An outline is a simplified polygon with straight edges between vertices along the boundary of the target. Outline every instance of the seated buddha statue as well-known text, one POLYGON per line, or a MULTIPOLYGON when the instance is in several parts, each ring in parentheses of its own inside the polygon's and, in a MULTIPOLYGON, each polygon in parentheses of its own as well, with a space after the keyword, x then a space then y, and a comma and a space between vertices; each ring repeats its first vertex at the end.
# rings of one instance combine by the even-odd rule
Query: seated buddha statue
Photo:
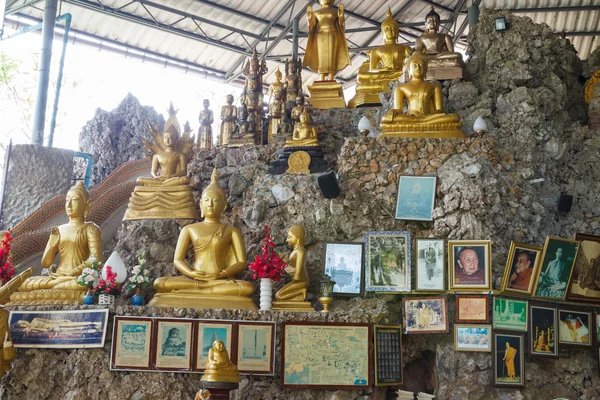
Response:
POLYGON ((245 270, 247 266, 246 252, 241 232, 236 228, 220 221, 227 205, 225 193, 218 184, 218 176, 215 168, 212 175, 211 182, 201 194, 200 207, 204 221, 185 226, 179 236, 174 257, 174 266, 183 275, 171 277, 162 277, 155 280, 154 287, 157 293, 148 305, 152 306, 167 307, 243 309, 254 310, 258 308, 250 298, 254 291, 254 285, 250 282, 234 279, 235 275, 245 270), (190 244, 194 253, 194 262, 191 268, 185 260, 190 244))
POLYGON ((389 83, 399 79, 403 72, 405 59, 410 55, 411 51, 410 46, 397 43, 399 32, 399 26, 397 21, 393 17, 389 7, 387 17, 383 22, 381 26, 381 34, 384 40, 384 44, 369 51, 368 55, 369 59, 360 67, 357 78, 356 94, 348 103, 348 108, 355 108, 360 106, 373 105, 380 105, 379 92, 390 93, 389 83))
POLYGON ((307 111, 307 107, 305 104, 305 98, 304 96, 301 92, 296 98, 296 106, 293 107, 291 111, 291 120, 293 127, 294 127, 299 124, 300 120, 300 115, 305 111, 307 111))
POLYGON ((180 138, 181 129, 174 109, 171 103, 169 118, 165 125, 165 131, 162 135, 150 125, 152 139, 154 143, 142 138, 145 147, 152 155, 151 177, 142 177, 138 178, 123 220, 160 219, 199 219, 198 213, 195 206, 187 171, 188 158, 191 153, 194 141, 190 136, 190 131, 184 131, 180 138))
POLYGON ((224 343, 220 340, 216 340, 208 353, 208 361, 203 375, 200 381, 209 382, 240 382, 239 374, 236 366, 231 362, 227 351, 225 348, 224 343))
POLYGON ((313 146, 318 146, 319 144, 316 130, 313 126, 309 124, 309 120, 310 116, 305 109, 300 116, 299 123, 294 127, 292 139, 287 140, 285 143, 284 148, 304 147, 313 146))
POLYGON ((305 231, 303 227, 298 225, 293 225, 289 230, 286 243, 294 249, 290 255, 287 272, 293 274, 291 282, 287 284, 275 294, 276 301, 273 302, 272 310, 307 311, 314 311, 310 302, 305 302, 309 281, 309 277, 307 272, 305 263, 306 259, 306 250, 304 246, 305 235, 305 231))
POLYGON ((85 221, 91 205, 88 192, 83 182, 79 181, 68 191, 65 200, 65 210, 70 222, 59 226, 52 227, 48 241, 41 260, 42 267, 51 270, 48 276, 36 276, 26 279, 16 293, 11 294, 11 304, 72 304, 77 305, 82 303, 87 287, 78 285, 77 278, 92 261, 101 261, 102 255, 102 240, 100 228, 92 222, 85 221), (54 266, 54 261, 58 253, 59 259, 58 264, 54 266))
POLYGON ((437 138, 464 137, 464 133, 460 130, 462 125, 458 114, 444 114, 442 92, 440 84, 436 82, 428 82, 423 79, 427 71, 427 60, 421 52, 414 52, 409 59, 409 73, 412 78, 410 82, 398 85, 394 91, 394 107, 382 118, 381 127, 381 135, 385 136, 409 138, 425 138, 429 137, 437 138), (408 103, 408 113, 404 114, 405 99, 408 103))

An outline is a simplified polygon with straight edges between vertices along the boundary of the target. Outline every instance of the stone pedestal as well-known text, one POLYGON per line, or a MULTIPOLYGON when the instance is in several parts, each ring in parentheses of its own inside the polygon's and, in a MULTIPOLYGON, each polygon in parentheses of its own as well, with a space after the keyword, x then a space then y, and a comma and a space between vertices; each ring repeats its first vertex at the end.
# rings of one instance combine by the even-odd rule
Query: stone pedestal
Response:
POLYGON ((311 158, 309 168, 310 174, 326 172, 329 168, 329 163, 324 158, 324 154, 321 146, 307 146, 305 147, 294 147, 284 148, 283 153, 279 155, 279 160, 272 163, 269 169, 269 173, 273 175, 280 175, 285 173, 288 168, 288 161, 291 154, 298 151, 303 151, 309 154, 311 158))

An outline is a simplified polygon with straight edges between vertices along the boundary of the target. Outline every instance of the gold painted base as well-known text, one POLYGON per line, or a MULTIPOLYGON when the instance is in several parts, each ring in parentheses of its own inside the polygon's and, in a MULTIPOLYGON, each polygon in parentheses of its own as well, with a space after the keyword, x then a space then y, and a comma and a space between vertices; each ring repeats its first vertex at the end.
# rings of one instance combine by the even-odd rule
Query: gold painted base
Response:
POLYGON ((192 290, 181 290, 169 293, 156 293, 147 306, 158 307, 189 308, 204 309, 226 309, 249 310, 258 310, 258 308, 251 298, 247 297, 229 296, 222 296, 200 295, 196 292, 192 290))
POLYGON ((283 311, 304 312, 313 312, 316 310, 312 307, 310 302, 290 301, 272 301, 272 311, 283 311))
POLYGON ((362 91, 358 91, 355 95, 348 103, 348 108, 356 108, 362 106, 381 106, 382 104, 379 97, 379 90, 377 93, 371 92, 362 91))
POLYGON ((224 371, 220 370, 221 371, 205 371, 205 372, 201 379, 201 382, 230 383, 240 383, 240 376, 237 370, 228 371, 224 371))
MULTIPOLYGON (((442 127, 438 130, 431 126, 423 127, 423 130, 418 130, 402 127, 381 125, 381 131, 380 136, 385 137, 408 138, 464 138, 465 136, 464 132, 460 130, 461 124, 459 123, 457 128, 455 127, 448 127, 446 128, 442 127)), ((456 124, 448 124, 452 126, 456 124)))
POLYGON ((342 108, 346 108, 346 104, 343 92, 342 85, 334 81, 315 81, 313 85, 309 85, 308 89, 310 96, 308 100, 314 108, 323 109, 342 108))
POLYGON ((438 66, 440 67, 432 66, 428 66, 426 78, 428 80, 452 80, 457 78, 462 79, 466 76, 465 75, 463 68, 459 66, 438 66))
POLYGON ((244 146, 253 146, 256 144, 256 140, 254 136, 249 136, 251 137, 234 138, 230 138, 229 142, 226 147, 231 148, 236 148, 244 146))
POLYGON ((136 186, 130 198, 127 210, 122 220, 169 219, 192 219, 199 220, 200 218, 198 211, 195 204, 190 185, 180 185, 176 186, 136 186))
POLYGON ((83 298, 86 294, 87 288, 83 291, 57 290, 48 289, 25 292, 14 292, 10 297, 10 302, 7 304, 11 306, 22 305, 83 305, 83 298))

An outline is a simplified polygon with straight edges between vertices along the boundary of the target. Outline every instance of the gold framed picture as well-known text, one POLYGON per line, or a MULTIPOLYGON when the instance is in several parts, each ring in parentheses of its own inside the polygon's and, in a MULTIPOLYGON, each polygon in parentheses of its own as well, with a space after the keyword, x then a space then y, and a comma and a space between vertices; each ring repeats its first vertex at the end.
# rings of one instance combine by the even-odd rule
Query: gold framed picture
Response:
POLYGON ((454 347, 455 351, 474 352, 492 352, 492 346, 491 335, 492 329, 491 325, 465 324, 454 324, 454 347))
POLYGON ((465 295, 456 295, 456 323, 489 323, 489 296, 465 295))
POLYGON ((449 277, 448 282, 449 290, 462 291, 491 291, 491 240, 448 240, 448 269, 449 277))
POLYGON ((576 233, 575 240, 580 241, 580 250, 576 260, 572 278, 567 293, 567 299, 577 301, 589 303, 589 302, 600 303, 600 236, 588 234, 576 233))
POLYGON ((155 369, 159 370, 176 371, 191 371, 192 367, 192 355, 193 327, 194 325, 192 320, 174 319, 157 319, 155 322, 154 363, 155 369))
POLYGON ((506 266, 501 288, 501 293, 503 293, 520 296, 532 296, 535 283, 535 278, 538 274, 541 259, 540 255, 543 247, 511 242, 506 266))

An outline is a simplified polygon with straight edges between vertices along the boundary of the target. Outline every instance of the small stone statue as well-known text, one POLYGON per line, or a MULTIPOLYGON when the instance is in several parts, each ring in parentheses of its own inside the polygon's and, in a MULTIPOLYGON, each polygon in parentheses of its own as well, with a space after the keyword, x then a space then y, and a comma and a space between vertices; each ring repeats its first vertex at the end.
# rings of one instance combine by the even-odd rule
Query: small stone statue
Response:
POLYGON ((240 383, 240 377, 236 366, 231 362, 227 351, 222 341, 217 340, 213 343, 213 347, 209 350, 208 357, 208 361, 203 375, 200 381, 209 382, 229 382, 240 383))
POLYGON ((227 95, 226 100, 226 105, 222 106, 221 111, 220 117, 221 121, 219 142, 221 146, 227 146, 231 132, 234 130, 237 117, 238 113, 237 107, 233 106, 234 99, 233 95, 227 95))
POLYGON ((212 149, 212 124, 214 121, 213 111, 209 110, 210 103, 208 99, 204 99, 203 103, 204 109, 200 112, 199 116, 199 120, 200 124, 198 135, 198 145, 200 149, 212 149))

